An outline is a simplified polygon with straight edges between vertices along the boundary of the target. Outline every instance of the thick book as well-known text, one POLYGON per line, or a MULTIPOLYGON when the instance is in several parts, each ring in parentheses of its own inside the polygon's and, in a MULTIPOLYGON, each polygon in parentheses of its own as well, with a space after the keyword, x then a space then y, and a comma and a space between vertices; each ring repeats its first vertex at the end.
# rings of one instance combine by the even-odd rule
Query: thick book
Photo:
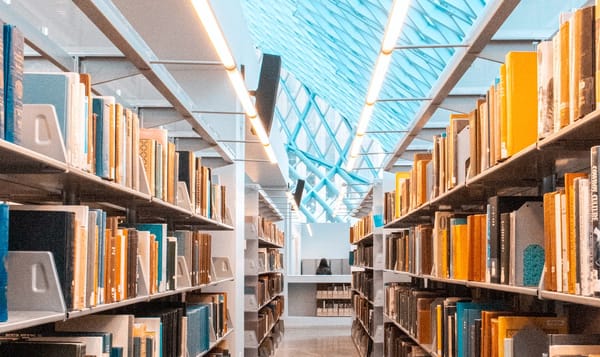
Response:
POLYGON ((528 146, 536 142, 537 138, 537 52, 509 52, 506 56, 506 119, 507 135, 506 139, 507 155, 511 156, 528 146))
POLYGON ((470 112, 468 116, 470 129, 469 130, 470 137, 469 144, 469 159, 470 157, 468 173, 467 177, 472 178, 479 174, 481 170, 480 167, 481 159, 480 157, 481 149, 479 141, 481 140, 479 133, 480 133, 479 122, 477 119, 477 111, 478 105, 476 105, 476 109, 470 112))
POLYGON ((458 133, 469 125, 469 121, 468 114, 451 114, 447 131, 448 146, 447 147, 446 186, 449 189, 455 186, 458 182, 457 176, 459 165, 457 155, 458 133))
POLYGON ((24 45, 24 37, 20 30, 13 25, 5 24, 3 26, 3 65, 4 95, 3 99, 4 107, 4 140, 19 144, 21 143, 23 132, 23 91, 24 45))
POLYGON ((593 247, 593 258, 592 289, 595 296, 600 296, 600 245, 596 242, 600 242, 600 219, 599 215, 600 209, 599 204, 600 181, 597 179, 600 172, 600 146, 594 146, 591 148, 590 177, 590 191, 591 213, 591 224, 593 247))
POLYGON ((49 251, 53 253, 55 263, 64 299, 68 309, 72 309, 74 305, 74 298, 75 275, 74 268, 75 242, 75 216, 74 212, 58 211, 11 211, 9 225, 9 250, 49 251))
POLYGON ((588 6, 574 11, 571 21, 570 32, 569 60, 570 62, 570 122, 573 122, 583 117, 593 111, 595 107, 594 68, 594 34, 591 30, 594 26, 594 6, 588 6))

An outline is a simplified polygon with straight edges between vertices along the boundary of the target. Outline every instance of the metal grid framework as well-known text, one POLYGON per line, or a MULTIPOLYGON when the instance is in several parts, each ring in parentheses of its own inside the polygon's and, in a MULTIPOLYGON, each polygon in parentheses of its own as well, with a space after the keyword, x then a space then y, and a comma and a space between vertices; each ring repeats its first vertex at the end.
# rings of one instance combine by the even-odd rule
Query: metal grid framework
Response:
POLYGON ((336 221, 361 200, 356 198, 369 188, 360 186, 379 176, 382 163, 400 140, 455 51, 453 47, 431 47, 431 45, 461 45, 486 4, 486 0, 413 0, 398 44, 399 48, 394 52, 391 64, 368 130, 355 171, 349 173, 341 169, 348 157, 350 142, 354 135, 375 61, 378 54, 392 0, 282 0, 275 2, 244 0, 242 4, 250 30, 257 46, 262 52, 281 55, 286 73, 282 78, 277 112, 287 139, 287 146, 290 159, 290 178, 307 178, 307 190, 302 209, 308 221, 336 221), (343 186, 347 188, 346 194, 337 199, 343 186))

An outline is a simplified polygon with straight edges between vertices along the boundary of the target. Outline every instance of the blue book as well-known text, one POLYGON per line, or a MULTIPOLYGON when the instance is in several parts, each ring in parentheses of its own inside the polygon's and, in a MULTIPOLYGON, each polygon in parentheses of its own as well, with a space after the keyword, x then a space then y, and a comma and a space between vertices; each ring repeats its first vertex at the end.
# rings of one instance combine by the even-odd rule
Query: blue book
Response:
POLYGON ((110 357, 123 357, 123 347, 112 347, 110 353, 110 357))
POLYGON ((95 116, 96 114, 95 143, 95 155, 96 175, 106 179, 110 179, 110 167, 109 163, 110 149, 110 118, 109 114, 110 106, 109 100, 104 97, 97 97, 92 99, 92 110, 95 116))
MULTIPOLYGON (((200 309, 200 315, 199 319, 200 325, 193 328, 196 329, 196 335, 199 340, 200 346, 200 350, 205 351, 209 349, 210 343, 210 329, 211 327, 209 323, 210 309, 211 308, 209 304, 199 304, 197 305, 200 309)), ((190 325, 188 320, 188 329, 189 331, 190 325)))
POLYGON ((23 80, 24 52, 24 38, 21 32, 13 25, 4 24, 3 29, 3 49, 4 61, 3 65, 4 75, 4 139, 17 144, 21 143, 23 132, 23 89, 24 85, 23 80))
POLYGON ((510 308, 506 303, 497 301, 481 302, 460 301, 456 303, 456 333, 457 357, 467 357, 471 355, 468 353, 469 345, 469 326, 474 324, 474 320, 481 317, 481 310, 502 310, 510 308))
POLYGON ((157 283, 160 292, 166 291, 167 274, 166 273, 167 243, 167 225, 158 223, 156 224, 140 224, 136 225, 136 229, 140 231, 148 231, 155 236, 155 240, 158 242, 158 266, 157 283))
POLYGON ((9 206, 5 204, 0 204, 0 322, 4 322, 8 320, 7 294, 8 274, 6 268, 6 261, 8 253, 9 222, 9 206))
POLYGON ((105 266, 105 252, 106 246, 105 239, 106 223, 106 219, 107 213, 99 209, 90 209, 90 211, 97 211, 98 213, 96 217, 96 224, 98 228, 98 250, 97 254, 98 270, 98 296, 97 298, 99 303, 104 303, 104 288, 105 266))
POLYGON ((186 305, 187 329, 187 346, 188 352, 190 356, 196 356, 204 351, 201 339, 197 337, 201 336, 200 331, 202 324, 202 319, 203 315, 202 310, 207 308, 207 306, 199 305, 186 305))

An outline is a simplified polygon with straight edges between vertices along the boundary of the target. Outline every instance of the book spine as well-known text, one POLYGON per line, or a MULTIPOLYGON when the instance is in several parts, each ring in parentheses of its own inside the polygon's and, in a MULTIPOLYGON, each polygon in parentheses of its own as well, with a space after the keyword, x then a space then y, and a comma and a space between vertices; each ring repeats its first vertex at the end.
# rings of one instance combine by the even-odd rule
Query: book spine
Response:
POLYGON ((4 29, 4 92, 4 107, 5 111, 4 126, 4 139, 17 144, 21 143, 23 132, 23 89, 24 41, 22 33, 13 25, 4 24, 4 29))
POLYGON ((600 229, 599 206, 599 197, 600 183, 598 179, 600 159, 600 146, 593 146, 591 149, 591 157, 590 170, 591 174, 590 179, 590 191, 591 213, 591 227, 592 231, 590 247, 592 247, 593 262, 592 273, 592 290, 595 296, 600 296, 600 282, 599 278, 600 274, 600 229))
POLYGON ((7 297, 8 277, 8 273, 6 269, 6 261, 8 253, 9 229, 9 206, 6 204, 0 204, 0 322, 4 322, 8 320, 8 308, 7 297))

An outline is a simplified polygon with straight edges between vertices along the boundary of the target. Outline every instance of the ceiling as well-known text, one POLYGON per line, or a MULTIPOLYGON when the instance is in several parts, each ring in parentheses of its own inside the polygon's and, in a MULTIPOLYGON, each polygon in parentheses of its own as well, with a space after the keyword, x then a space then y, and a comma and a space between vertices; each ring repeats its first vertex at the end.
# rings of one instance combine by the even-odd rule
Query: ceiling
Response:
POLYGON ((483 95, 496 76, 504 54, 510 50, 533 50, 536 42, 550 37, 557 29, 559 12, 582 6, 586 1, 543 0, 525 1, 461 0, 412 0, 407 17, 395 51, 356 165, 352 172, 344 169, 376 59, 378 55, 392 0, 283 0, 272 2, 257 0, 240 0, 253 40, 260 51, 282 56, 283 66, 276 115, 280 122, 288 154, 291 179, 301 178, 307 180, 301 209, 309 222, 344 221, 360 203, 373 179, 382 177, 381 171, 403 171, 410 168, 413 153, 431 149, 431 137, 445 130, 450 113, 470 111, 476 97, 483 95), (443 101, 431 104, 436 95, 443 95, 443 101), (457 84, 449 88, 440 88, 445 82, 457 84), (477 50, 477 54, 469 57, 470 50, 477 50), (474 48, 483 40, 482 48, 474 48))

